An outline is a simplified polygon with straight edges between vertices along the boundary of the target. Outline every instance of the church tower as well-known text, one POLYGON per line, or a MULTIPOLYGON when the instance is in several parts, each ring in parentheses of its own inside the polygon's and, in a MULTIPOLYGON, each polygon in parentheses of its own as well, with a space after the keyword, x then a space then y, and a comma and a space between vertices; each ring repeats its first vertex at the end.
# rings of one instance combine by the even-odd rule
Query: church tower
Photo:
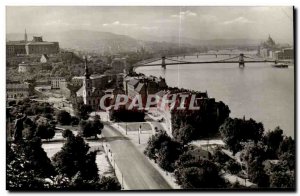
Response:
POLYGON ((26 29, 25 28, 24 40, 27 44, 28 40, 26 29))
POLYGON ((88 105, 92 105, 92 82, 90 78, 90 74, 88 68, 87 62, 87 58, 85 57, 84 56, 85 66, 85 72, 84 76, 85 76, 83 80, 83 98, 84 104, 88 105))

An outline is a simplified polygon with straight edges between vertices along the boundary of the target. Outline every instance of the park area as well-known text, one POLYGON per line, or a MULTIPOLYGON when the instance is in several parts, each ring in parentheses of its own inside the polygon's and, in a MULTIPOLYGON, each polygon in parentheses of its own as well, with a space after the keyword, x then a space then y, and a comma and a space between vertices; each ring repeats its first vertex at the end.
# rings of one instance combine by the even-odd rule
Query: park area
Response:
MULTIPOLYGON (((115 176, 114 171, 111 165, 103 148, 103 143, 100 138, 99 140, 85 140, 88 145, 90 146, 90 150, 88 151, 97 151, 96 158, 96 162, 98 169, 98 174, 101 176, 110 177, 108 176, 113 177, 115 176)), ((62 135, 61 131, 56 131, 54 138, 50 141, 43 141, 43 142, 42 146, 45 151, 47 155, 50 159, 58 152, 60 151, 64 144, 65 140, 66 139, 62 137, 62 135)), ((78 131, 72 131, 76 136, 77 132, 78 131)))

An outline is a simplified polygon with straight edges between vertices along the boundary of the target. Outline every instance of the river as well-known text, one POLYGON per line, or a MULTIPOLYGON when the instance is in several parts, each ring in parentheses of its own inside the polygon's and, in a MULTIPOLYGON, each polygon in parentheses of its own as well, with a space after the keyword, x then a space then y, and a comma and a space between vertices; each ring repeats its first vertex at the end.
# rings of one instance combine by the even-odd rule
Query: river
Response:
MULTIPOLYGON (((251 118, 264 124, 265 132, 271 129, 273 130, 276 126, 280 126, 286 135, 294 137, 294 67, 290 66, 286 69, 275 68, 271 67, 271 63, 246 63, 244 69, 239 68, 237 64, 215 63, 217 64, 194 64, 168 65, 166 71, 158 66, 153 66, 137 67, 136 72, 159 77, 160 76, 165 77, 168 86, 183 88, 201 91, 207 91, 209 96, 214 98, 218 101, 222 101, 229 106, 231 111, 230 116, 242 118, 244 115, 247 119, 251 118)), ((230 57, 227 55, 218 55, 218 57, 212 56, 199 56, 198 58, 194 56, 178 57, 172 57, 176 60, 193 61, 203 61, 224 59, 230 57)), ((161 63, 159 61, 152 63, 161 63)))

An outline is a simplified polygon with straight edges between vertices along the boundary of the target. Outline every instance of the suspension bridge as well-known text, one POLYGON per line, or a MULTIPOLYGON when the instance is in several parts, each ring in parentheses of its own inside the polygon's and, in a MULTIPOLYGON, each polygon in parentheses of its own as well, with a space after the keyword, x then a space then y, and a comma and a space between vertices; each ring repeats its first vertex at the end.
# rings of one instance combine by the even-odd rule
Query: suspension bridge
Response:
MULTIPOLYGON (((145 66, 160 66, 165 69, 167 65, 171 65, 190 64, 207 64, 214 63, 212 64, 221 63, 237 63, 239 68, 244 68, 246 63, 274 63, 276 64, 282 62, 287 63, 287 61, 281 61, 269 59, 265 59, 257 57, 252 57, 241 53, 239 54, 235 54, 235 56, 223 59, 218 60, 202 61, 191 61, 179 60, 172 58, 176 56, 171 56, 169 57, 163 56, 160 58, 155 58, 151 59, 135 64, 134 67, 145 66), (154 63, 152 62, 162 61, 159 63, 154 63)), ((227 55, 231 56, 234 54, 205 54, 208 55, 219 55, 227 55)), ((198 57, 199 53, 197 56, 198 57)))

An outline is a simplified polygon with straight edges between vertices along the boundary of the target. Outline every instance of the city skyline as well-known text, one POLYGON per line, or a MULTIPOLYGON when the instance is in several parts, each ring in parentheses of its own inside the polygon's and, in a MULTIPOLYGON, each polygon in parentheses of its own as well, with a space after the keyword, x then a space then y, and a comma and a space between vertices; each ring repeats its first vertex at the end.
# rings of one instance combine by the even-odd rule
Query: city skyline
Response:
POLYGON ((26 27, 28 34, 37 33, 41 34, 46 33, 60 32, 72 30, 83 30, 107 32, 132 36, 139 39, 146 39, 150 36, 157 37, 173 37, 179 41, 181 40, 177 37, 185 37, 202 40, 219 39, 254 39, 258 40, 265 39, 270 33, 273 39, 279 42, 293 43, 293 7, 82 7, 84 6, 76 7, 65 6, 54 7, 41 7, 35 6, 29 7, 7 6, 6 11, 7 22, 6 25, 6 33, 22 33, 26 27))

